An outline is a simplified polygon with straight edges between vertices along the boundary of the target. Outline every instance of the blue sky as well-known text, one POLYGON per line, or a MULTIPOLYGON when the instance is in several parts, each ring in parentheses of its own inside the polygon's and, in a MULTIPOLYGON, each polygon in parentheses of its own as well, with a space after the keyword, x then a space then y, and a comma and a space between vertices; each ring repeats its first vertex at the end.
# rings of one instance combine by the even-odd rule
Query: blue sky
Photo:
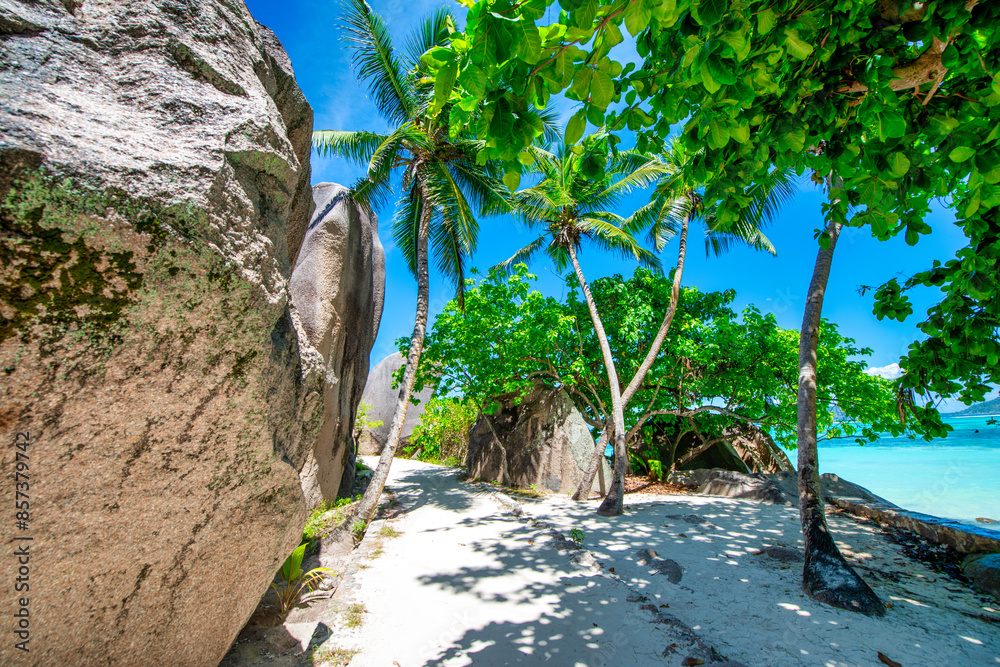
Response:
MULTIPOLYGON (((862 296, 857 293, 858 285, 878 285, 895 276, 907 276, 930 265, 932 259, 949 260, 966 242, 951 213, 939 204, 927 221, 934 231, 912 248, 899 238, 883 243, 872 238, 867 230, 845 228, 837 248, 823 315, 838 324, 842 332, 875 351, 869 360, 870 366, 883 367, 897 362, 909 344, 920 335, 916 327, 927 307, 936 301, 936 292, 930 289, 914 295, 915 315, 905 322, 878 321, 872 313, 872 295, 862 296)), ((816 254, 815 231, 823 225, 820 205, 826 198, 821 190, 807 183, 767 233, 778 250, 777 258, 742 248, 717 258, 706 258, 699 238, 693 236, 683 282, 705 291, 735 288, 737 311, 750 304, 775 315, 782 327, 798 329, 816 254)), ((247 5, 257 20, 275 31, 291 58, 299 84, 315 111, 315 130, 383 130, 387 127, 353 76, 349 53, 338 28, 338 2, 306 0, 247 0, 247 5)), ((395 350, 394 339, 412 332, 416 291, 415 282, 392 244, 389 231, 392 210, 380 212, 380 236, 386 249, 386 298, 382 324, 371 357, 372 365, 395 350)), ((535 237, 510 219, 482 220, 479 248, 471 264, 483 269, 504 260, 535 237)), ((397 45, 403 45, 419 19, 443 4, 440 0, 369 0, 374 10, 383 17, 397 45)), ((312 183, 331 181, 350 185, 363 171, 339 159, 321 158, 313 153, 312 183)), ((616 273, 631 274, 634 265, 591 249, 585 249, 581 258, 589 279, 616 273)), ((558 297, 564 293, 563 282, 542 257, 531 267, 542 292, 558 297)), ((436 276, 431 281, 431 316, 441 311, 454 290, 436 276)), ((665 249, 661 258, 665 268, 675 265, 676 242, 665 249)), ((623 43, 626 52, 616 56, 624 62, 635 57, 623 43)), ((452 3, 457 15, 465 12, 459 5, 452 3)), ((561 112, 573 108, 565 101, 560 107, 561 112)))

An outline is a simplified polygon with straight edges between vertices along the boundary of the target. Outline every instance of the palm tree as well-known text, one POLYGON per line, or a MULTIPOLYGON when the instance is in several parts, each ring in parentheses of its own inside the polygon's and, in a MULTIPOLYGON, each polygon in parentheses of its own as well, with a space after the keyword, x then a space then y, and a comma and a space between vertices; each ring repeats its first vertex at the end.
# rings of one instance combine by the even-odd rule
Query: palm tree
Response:
POLYGON ((468 135, 449 136, 448 107, 435 114, 432 109, 433 89, 421 71, 420 54, 447 40, 449 14, 441 9, 421 24, 404 54, 394 48, 385 25, 364 0, 349 0, 344 17, 346 37, 354 52, 353 62, 359 79, 366 84, 379 113, 395 128, 386 134, 367 131, 318 131, 313 134, 314 145, 322 155, 338 155, 367 166, 367 175, 352 186, 352 199, 370 209, 380 208, 390 201, 394 177, 398 175, 402 193, 392 224, 394 239, 417 280, 417 304, 414 327, 400 390, 387 441, 369 487, 353 516, 343 523, 338 537, 346 541, 346 528, 369 523, 386 480, 396 450, 414 382, 426 328, 429 298, 428 245, 434 249, 438 269, 453 281, 461 299, 466 259, 476 246, 479 228, 473 210, 498 210, 504 207, 506 191, 493 164, 475 164, 483 143, 468 135))
MULTIPOLYGON (((704 226, 706 254, 720 255, 736 245, 745 245, 774 254, 774 246, 761 230, 775 218, 780 207, 793 197, 793 173, 789 170, 774 170, 766 182, 750 186, 743 194, 746 204, 737 220, 726 227, 718 220, 716 207, 706 207, 695 183, 689 177, 691 158, 679 144, 673 143, 661 158, 667 172, 658 182, 649 204, 635 212, 630 218, 627 227, 632 235, 648 228, 648 237, 657 251, 661 251, 669 240, 679 235, 678 259, 673 278, 670 303, 660 327, 645 357, 621 395, 623 410, 641 387, 649 370, 653 365, 671 325, 679 303, 681 282, 686 256, 688 231, 691 224, 700 218, 704 226)), ((620 515, 624 507, 624 478, 626 470, 626 455, 616 447, 614 477, 599 512, 607 516, 620 515)), ((605 428, 596 446, 584 477, 573 496, 577 500, 588 499, 609 434, 605 428)))
POLYGON ((612 138, 603 131, 587 138, 582 146, 570 148, 562 144, 555 155, 539 149, 535 151, 535 170, 542 178, 537 184, 514 194, 512 198, 515 211, 529 227, 543 227, 540 236, 499 266, 510 271, 516 263, 527 262, 540 250, 544 250, 560 273, 571 264, 582 290, 599 343, 610 389, 616 448, 620 455, 615 469, 622 468, 620 478, 624 480, 625 438, 623 403, 615 364, 601 319, 578 258, 583 241, 587 240, 600 248, 631 257, 648 267, 659 270, 659 262, 656 256, 638 244, 628 230, 629 221, 606 209, 616 206, 623 196, 635 189, 648 186, 665 174, 665 166, 657 160, 631 151, 609 151, 612 138))

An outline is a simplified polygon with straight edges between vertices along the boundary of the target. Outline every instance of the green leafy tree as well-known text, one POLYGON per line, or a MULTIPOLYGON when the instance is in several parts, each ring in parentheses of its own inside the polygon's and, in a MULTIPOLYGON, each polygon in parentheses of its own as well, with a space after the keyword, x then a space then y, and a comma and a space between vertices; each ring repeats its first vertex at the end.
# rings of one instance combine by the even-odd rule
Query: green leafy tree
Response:
MULTIPOLYGON (((461 394, 492 412, 495 396, 525 396, 536 381, 566 390, 596 433, 611 421, 610 390, 599 343, 586 305, 574 291, 564 304, 530 289, 532 277, 522 263, 507 280, 495 270, 479 282, 470 282, 463 312, 453 300, 436 320, 428 339, 417 382, 438 382, 438 391, 461 394)), ((685 287, 673 326, 661 351, 624 415, 627 442, 632 453, 642 446, 641 432, 648 421, 666 416, 678 420, 702 439, 702 452, 724 438, 707 437, 711 424, 751 424, 769 433, 782 447, 795 449, 798 379, 798 332, 780 328, 773 317, 748 307, 739 318, 729 307, 735 293, 704 293, 685 287)), ((865 364, 856 358, 872 353, 841 336, 834 325, 825 321, 821 328, 818 398, 820 438, 854 438, 861 442, 875 441, 883 433, 926 437, 941 422, 935 412, 924 420, 900 421, 896 406, 896 383, 864 373, 865 364)), ((671 301, 673 284, 668 277, 640 268, 629 280, 618 276, 596 279, 590 286, 598 310, 604 314, 607 339, 618 368, 629 374, 641 365, 650 340, 658 334, 661 315, 671 301)))
MULTIPOLYGON (((1000 75, 1000 36, 993 28, 1000 17, 998 5, 974 0, 944 4, 827 0, 811 4, 750 0, 742 3, 640 0, 588 3, 566 2, 556 25, 538 27, 547 3, 508 6, 500 0, 480 0, 471 7, 465 33, 451 39, 452 62, 476 64, 490 82, 510 82, 508 94, 494 98, 492 85, 476 92, 460 86, 450 94, 464 100, 488 99, 494 111, 491 126, 507 127, 508 151, 527 144, 528 137, 511 123, 520 110, 563 91, 585 103, 578 117, 600 124, 637 130, 640 150, 660 147, 680 123, 680 140, 693 150, 705 149, 694 166, 708 202, 720 202, 719 218, 724 226, 733 223, 747 203, 734 195, 748 183, 759 183, 775 167, 791 167, 834 179, 818 240, 826 248, 836 239, 836 225, 867 226, 880 240, 901 233, 911 245, 931 229, 924 220, 932 200, 947 195, 970 242, 954 260, 913 277, 913 283, 939 287, 946 295, 920 326, 929 339, 915 343, 903 363, 906 389, 954 394, 972 401, 999 372, 978 370, 1000 353, 996 322, 1000 292, 995 224, 1000 208, 1000 75), (642 67, 619 66, 610 53, 622 40, 622 26, 635 36, 642 67), (625 104, 609 113, 612 101, 625 104)), ((838 582, 856 579, 844 563, 826 565, 811 537, 823 528, 802 514, 808 554, 802 582, 809 595, 846 608, 881 613, 873 598, 857 599, 838 582)), ((879 313, 903 317, 909 305, 891 283, 880 292, 879 313)), ((816 275, 802 334, 805 346, 819 317, 821 276, 816 275)), ((812 442, 811 427, 805 425, 800 453, 812 442)), ((808 383, 808 350, 804 349, 802 375, 808 383)), ((808 502, 809 479, 803 476, 803 502, 808 502)))
POLYGON ((460 294, 464 284, 465 260, 475 247, 479 229, 473 209, 501 208, 505 191, 490 163, 476 163, 483 143, 449 125, 440 85, 426 84, 420 55, 443 42, 453 27, 450 15, 441 10, 423 23, 415 35, 408 55, 399 53, 393 46, 384 23, 363 0, 350 0, 344 13, 345 35, 354 52, 354 64, 359 78, 368 86, 371 98, 384 118, 395 126, 387 135, 368 131, 322 131, 314 133, 314 144, 321 154, 342 156, 367 165, 367 175, 352 187, 352 198, 372 208, 389 201, 392 181, 398 176, 402 191, 393 223, 393 236, 418 284, 415 321, 401 386, 388 437, 374 476, 354 516, 345 523, 367 524, 373 514, 395 455, 422 347, 427 322, 429 295, 429 245, 433 246, 439 270, 454 281, 460 294))
POLYGON ((472 400, 443 396, 434 396, 429 401, 409 440, 409 445, 403 450, 406 455, 434 463, 451 466, 461 465, 465 462, 469 439, 469 430, 479 413, 477 406, 472 400))

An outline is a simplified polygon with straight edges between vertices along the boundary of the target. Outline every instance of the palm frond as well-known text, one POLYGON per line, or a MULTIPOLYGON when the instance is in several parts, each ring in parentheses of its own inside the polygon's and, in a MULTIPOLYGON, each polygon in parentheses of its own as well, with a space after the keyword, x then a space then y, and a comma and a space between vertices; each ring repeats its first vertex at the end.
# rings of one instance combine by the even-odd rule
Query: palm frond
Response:
POLYGON ((401 253, 412 275, 417 276, 417 246, 421 217, 425 203, 419 185, 414 182, 409 190, 408 195, 401 201, 393 218, 392 225, 392 235, 396 246, 401 253))
POLYGON ((321 156, 334 156, 343 157, 357 163, 367 164, 380 145, 387 139, 386 135, 365 131, 315 131, 312 135, 313 146, 321 156))
POLYGON ((508 274, 512 273, 518 263, 530 264, 531 260, 536 252, 544 246, 548 239, 547 235, 543 234, 533 241, 519 250, 511 257, 507 260, 492 267, 508 274))
POLYGON ((405 49, 410 68, 415 70, 420 68, 420 58, 427 51, 436 46, 440 46, 447 42, 448 35, 446 22, 451 15, 450 9, 441 7, 435 10, 433 14, 423 19, 407 42, 405 49))
POLYGON ((405 62, 395 53, 387 27, 382 20, 364 0, 347 0, 347 6, 343 20, 348 41, 354 48, 353 62, 358 78, 367 85, 372 100, 382 115, 392 124, 399 125, 412 118, 415 105, 412 78, 405 62))

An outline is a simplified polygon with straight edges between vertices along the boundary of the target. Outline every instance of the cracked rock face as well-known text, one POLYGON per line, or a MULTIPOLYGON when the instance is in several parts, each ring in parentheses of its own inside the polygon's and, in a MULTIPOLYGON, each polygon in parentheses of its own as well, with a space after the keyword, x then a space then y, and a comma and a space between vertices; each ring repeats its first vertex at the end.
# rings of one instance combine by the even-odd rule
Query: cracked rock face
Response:
MULTIPOLYGON (((305 464, 323 416, 322 382, 302 374, 299 344, 287 304, 287 285, 313 206, 308 180, 312 112, 294 80, 290 62, 273 34, 255 22, 243 4, 224 1, 0 0, 0 442, 0 474, 13 480, 15 433, 29 433, 30 521, 20 534, 31 537, 30 604, 32 665, 217 665, 278 569, 299 540, 306 509, 297 473, 305 464)), ((0 644, 0 664, 21 664, 24 656, 8 640, 0 644)), ((16 576, 14 558, 0 560, 0 577, 9 583, 16 576)), ((0 487, 0 503, 14 505, 13 483, 0 487)), ((13 613, 6 595, 0 613, 13 613)))
POLYGON ((378 329, 384 298, 384 252, 378 237, 377 218, 351 202, 346 187, 333 183, 323 183, 312 187, 316 209, 305 236, 289 286, 302 355, 304 375, 322 385, 322 418, 317 436, 307 454, 300 478, 308 510, 339 495, 350 495, 354 480, 355 451, 353 434, 355 414, 368 378, 369 357, 378 329))

